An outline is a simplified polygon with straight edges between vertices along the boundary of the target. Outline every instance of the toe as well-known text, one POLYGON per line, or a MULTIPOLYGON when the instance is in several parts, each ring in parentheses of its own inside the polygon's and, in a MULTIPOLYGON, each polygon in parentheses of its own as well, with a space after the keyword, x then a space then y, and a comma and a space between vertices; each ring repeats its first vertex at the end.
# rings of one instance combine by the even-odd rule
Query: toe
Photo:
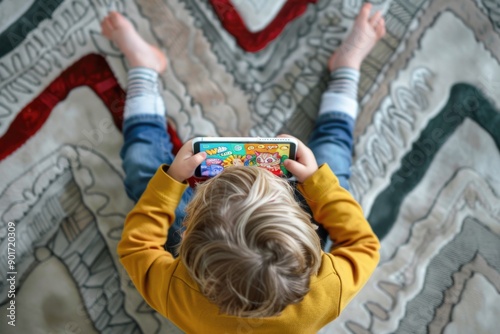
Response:
POLYGON ((386 21, 382 18, 378 24, 375 28, 375 32, 376 32, 378 38, 380 38, 384 36, 386 32, 385 22, 386 21))
POLYGON ((337 52, 336 52, 332 54, 329 59, 328 64, 328 68, 331 72, 333 68, 335 63, 335 59, 337 58, 337 52))
POLYGON ((358 19, 362 20, 366 20, 369 18, 370 12, 372 8, 372 4, 370 3, 365 3, 362 7, 359 14, 358 19))
POLYGON ((107 17, 104 17, 100 23, 101 28, 102 32, 103 30, 104 32, 105 22, 107 19, 107 17))
POLYGON ((371 26, 375 28, 375 27, 379 24, 382 17, 382 13, 379 11, 378 11, 368 20, 371 26))
POLYGON ((117 28, 122 22, 124 18, 121 14, 115 11, 112 11, 109 16, 111 24, 114 28, 117 28))
POLYGON ((101 26, 102 34, 108 37, 111 33, 112 31, 112 27, 110 23, 109 17, 105 17, 101 23, 101 26))

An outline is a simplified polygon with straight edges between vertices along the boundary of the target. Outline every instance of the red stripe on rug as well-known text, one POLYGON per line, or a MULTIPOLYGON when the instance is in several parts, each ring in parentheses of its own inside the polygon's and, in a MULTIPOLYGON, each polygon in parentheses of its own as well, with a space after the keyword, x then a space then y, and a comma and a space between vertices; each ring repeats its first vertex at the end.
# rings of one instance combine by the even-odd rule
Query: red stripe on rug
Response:
MULTIPOLYGON (((55 106, 66 98, 73 89, 82 86, 87 86, 93 90, 103 102, 111 113, 115 126, 121 131, 126 93, 119 85, 104 57, 96 54, 91 54, 83 57, 64 71, 37 97, 24 108, 15 118, 7 131, 0 139, 0 162, 18 149, 43 126, 55 106)), ((175 130, 167 124, 167 128, 174 145, 174 154, 183 145, 175 130)))
POLYGON ((256 52, 261 50, 281 33, 287 24, 304 13, 309 3, 316 3, 318 0, 290 0, 285 3, 280 11, 267 27, 260 31, 255 33, 250 32, 245 25, 241 17, 229 0, 210 0, 213 7, 223 26, 230 34, 234 36, 237 42, 245 51, 252 52, 256 52))

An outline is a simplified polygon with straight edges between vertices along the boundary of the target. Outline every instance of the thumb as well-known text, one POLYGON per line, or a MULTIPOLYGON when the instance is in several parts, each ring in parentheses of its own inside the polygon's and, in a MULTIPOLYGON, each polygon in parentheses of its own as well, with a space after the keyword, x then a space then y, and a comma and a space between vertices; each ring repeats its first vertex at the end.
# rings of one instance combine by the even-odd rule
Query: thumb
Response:
POLYGON ((197 167, 205 160, 207 155, 206 152, 200 152, 194 155, 193 155, 187 159, 186 160, 187 167, 194 170, 197 167))
POLYGON ((307 167, 300 163, 294 160, 289 159, 285 159, 284 164, 285 168, 293 174, 299 182, 303 182, 306 177, 307 173, 307 167))

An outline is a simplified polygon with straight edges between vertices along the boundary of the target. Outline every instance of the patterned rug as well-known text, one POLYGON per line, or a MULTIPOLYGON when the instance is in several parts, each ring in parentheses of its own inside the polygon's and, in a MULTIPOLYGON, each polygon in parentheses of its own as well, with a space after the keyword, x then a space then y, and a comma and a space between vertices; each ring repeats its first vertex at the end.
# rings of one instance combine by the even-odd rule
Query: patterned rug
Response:
MULTIPOLYGON (((118 50, 100 35, 99 21, 110 9, 125 13, 148 41, 160 46, 169 56, 169 70, 161 78, 161 89, 177 144, 196 135, 273 136, 284 131, 305 140, 312 129, 328 76, 325 65, 330 54, 339 46, 363 2, 359 0, 277 1, 209 0, 0 0, 0 333, 179 333, 178 328, 146 306, 117 260, 115 251, 125 216, 134 204, 125 196, 119 151, 123 141, 120 133, 127 65, 118 50)), ((363 64, 359 95, 361 111, 356 127, 356 140, 351 188, 382 242, 382 261, 370 280, 339 318, 324 328, 320 333, 495 333, 500 323, 500 81, 500 3, 496 0, 373 0, 374 5, 385 13, 387 34, 363 64)), ((242 328, 242 332, 251 333, 254 328, 242 328)))

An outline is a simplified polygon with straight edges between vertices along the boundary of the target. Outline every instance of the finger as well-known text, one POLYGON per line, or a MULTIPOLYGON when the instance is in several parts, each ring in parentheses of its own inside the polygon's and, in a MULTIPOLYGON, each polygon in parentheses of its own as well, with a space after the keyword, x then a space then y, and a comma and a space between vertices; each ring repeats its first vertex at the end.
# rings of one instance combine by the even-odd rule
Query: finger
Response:
POLYGON ((300 147, 304 147, 305 145, 302 141, 295 137, 287 134, 280 134, 276 137, 285 138, 291 138, 297 140, 298 144, 298 152, 300 149, 300 147))
POLYGON ((276 137, 281 138, 292 138, 296 139, 295 137, 287 134, 280 134, 276 137))
POLYGON ((302 141, 295 137, 287 134, 280 134, 276 137, 283 138, 292 138, 296 140, 297 140, 298 144, 296 156, 296 160, 297 159, 303 155, 304 148, 308 149, 307 148, 307 147, 302 141))
POLYGON ((185 142, 178 152, 177 155, 186 158, 188 158, 193 155, 193 153, 192 140, 188 140, 190 141, 185 142))
POLYGON ((370 3, 365 3, 362 7, 358 16, 358 19, 362 20, 366 20, 368 19, 372 8, 372 4, 370 3))
POLYGON ((312 152, 303 142, 299 141, 298 145, 296 161, 297 160, 301 162, 302 162, 306 161, 312 157, 314 157, 314 155, 312 152))

